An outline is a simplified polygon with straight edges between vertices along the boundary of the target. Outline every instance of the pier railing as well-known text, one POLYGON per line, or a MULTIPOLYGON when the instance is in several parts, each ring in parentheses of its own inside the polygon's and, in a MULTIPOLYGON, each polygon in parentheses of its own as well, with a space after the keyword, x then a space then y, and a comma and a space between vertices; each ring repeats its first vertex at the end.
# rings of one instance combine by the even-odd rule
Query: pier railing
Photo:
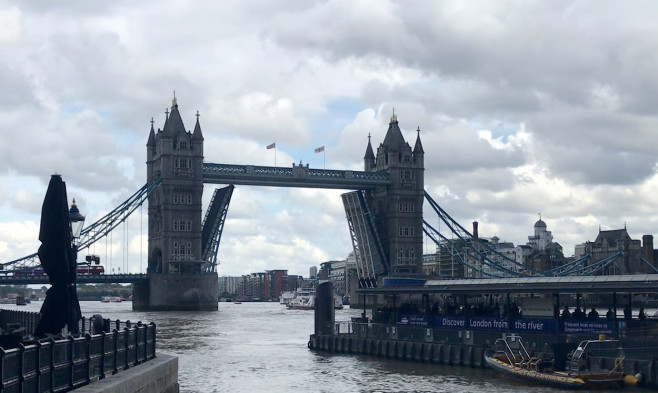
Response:
MULTIPOLYGON (((156 327, 154 323, 148 324, 103 320, 101 331, 98 319, 88 318, 81 321, 84 333, 76 337, 52 338, 45 340, 26 341, 17 344, 16 348, 8 349, 0 348, 0 392, 65 392, 104 378, 140 364, 156 357, 156 327)), ((15 320, 33 312, 21 315, 10 315, 3 310, 2 317, 15 320)), ((7 323, 7 319, 3 319, 3 324, 11 326, 11 322, 7 323)))

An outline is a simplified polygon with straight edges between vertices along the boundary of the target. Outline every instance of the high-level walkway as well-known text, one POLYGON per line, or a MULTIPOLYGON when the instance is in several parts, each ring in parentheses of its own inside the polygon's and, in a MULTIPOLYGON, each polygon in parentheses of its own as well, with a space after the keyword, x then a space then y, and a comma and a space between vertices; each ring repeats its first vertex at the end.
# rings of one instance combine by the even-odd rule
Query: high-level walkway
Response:
POLYGON ((207 184, 224 184, 287 187, 296 187, 315 188, 357 190, 373 189, 378 187, 391 185, 389 172, 372 172, 341 170, 312 169, 307 166, 293 164, 293 167, 278 167, 247 165, 238 165, 203 163, 203 182, 207 184))

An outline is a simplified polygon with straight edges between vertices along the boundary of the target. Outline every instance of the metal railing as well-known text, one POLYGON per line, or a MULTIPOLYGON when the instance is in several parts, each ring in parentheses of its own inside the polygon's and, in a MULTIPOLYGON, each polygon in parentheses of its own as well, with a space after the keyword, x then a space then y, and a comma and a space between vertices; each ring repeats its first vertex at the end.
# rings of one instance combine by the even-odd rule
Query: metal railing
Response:
MULTIPOLYGON (((66 392, 138 365, 156 357, 156 327, 154 323, 148 324, 103 320, 101 331, 93 332, 95 325, 97 330, 101 325, 92 323, 92 318, 83 318, 80 325, 84 334, 74 337, 21 342, 16 348, 8 349, 0 348, 0 392, 66 392)), ((12 312, 8 310, 2 310, 3 324, 20 323, 6 320, 12 312)), ((27 316, 24 314, 37 314, 20 312, 24 315, 13 315, 13 321, 27 316)), ((34 319, 23 319, 28 330, 34 319)))

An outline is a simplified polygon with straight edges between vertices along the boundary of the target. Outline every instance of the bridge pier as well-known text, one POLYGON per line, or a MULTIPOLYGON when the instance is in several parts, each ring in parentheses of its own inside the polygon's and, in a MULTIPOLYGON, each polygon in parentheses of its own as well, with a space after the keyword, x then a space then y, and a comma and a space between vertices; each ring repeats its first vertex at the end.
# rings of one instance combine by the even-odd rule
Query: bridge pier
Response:
POLYGON ((136 311, 218 311, 218 274, 149 274, 149 280, 133 284, 133 298, 132 307, 136 311))

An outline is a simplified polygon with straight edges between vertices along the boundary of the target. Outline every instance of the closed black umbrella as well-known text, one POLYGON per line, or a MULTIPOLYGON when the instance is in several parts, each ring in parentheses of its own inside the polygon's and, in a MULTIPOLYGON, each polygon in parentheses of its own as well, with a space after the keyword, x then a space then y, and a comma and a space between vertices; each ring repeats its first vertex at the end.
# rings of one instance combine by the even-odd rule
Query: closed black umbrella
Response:
POLYGON ((58 335, 67 324, 71 333, 78 333, 78 321, 82 318, 76 288, 76 251, 73 246, 67 199, 66 186, 59 175, 52 175, 42 207, 39 239, 42 243, 38 251, 38 255, 43 269, 48 276, 51 287, 48 291, 40 312, 41 318, 34 333, 36 337, 42 337, 48 334, 58 335))

